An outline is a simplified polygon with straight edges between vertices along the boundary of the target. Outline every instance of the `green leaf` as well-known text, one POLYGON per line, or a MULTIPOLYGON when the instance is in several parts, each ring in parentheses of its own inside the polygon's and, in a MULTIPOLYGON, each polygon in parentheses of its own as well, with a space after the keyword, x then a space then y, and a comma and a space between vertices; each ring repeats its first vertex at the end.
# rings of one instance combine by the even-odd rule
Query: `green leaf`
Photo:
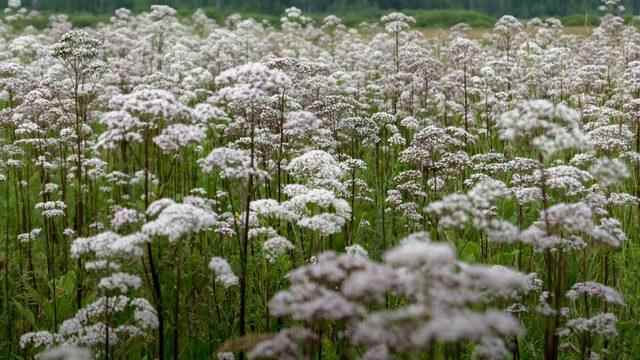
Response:
POLYGON ((76 278, 76 274, 74 271, 70 271, 60 278, 62 279, 58 281, 56 285, 62 289, 64 293, 64 295, 73 295, 75 288, 76 278))
POLYGON ((471 263, 476 261, 480 252, 479 246, 477 243, 473 242, 468 242, 464 247, 464 248, 460 256, 461 256, 461 260, 462 260, 466 262, 471 262, 471 263))
POLYGON ((33 328, 37 328, 37 325, 36 318, 33 312, 28 308, 24 306, 18 302, 14 300, 15 308, 16 306, 17 311, 21 317, 27 320, 33 328))
POLYGON ((36 303, 43 303, 47 301, 47 297, 39 293, 38 290, 30 286, 26 288, 26 298, 36 303))
POLYGON ((76 284, 76 272, 70 271, 59 279, 56 283, 56 297, 58 302, 58 306, 59 314, 65 318, 69 316, 73 315, 75 309, 74 305, 76 284))

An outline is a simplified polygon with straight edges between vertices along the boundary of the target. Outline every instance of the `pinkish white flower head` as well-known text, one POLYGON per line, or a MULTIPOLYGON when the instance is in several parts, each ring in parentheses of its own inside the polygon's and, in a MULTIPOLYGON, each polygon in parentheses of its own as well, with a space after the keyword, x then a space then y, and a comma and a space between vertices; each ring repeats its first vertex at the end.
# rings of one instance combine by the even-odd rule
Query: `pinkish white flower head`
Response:
POLYGON ((445 152, 462 148, 465 144, 465 142, 470 143, 474 142, 474 136, 461 129, 453 127, 442 128, 435 126, 427 126, 416 133, 413 138, 410 144, 400 155, 400 160, 404 162, 429 167, 435 166, 434 161, 438 156, 445 152))
POLYGON ((112 261, 106 260, 96 260, 94 261, 89 261, 85 262, 85 269, 89 271, 94 271, 98 272, 103 271, 119 271, 121 267, 119 264, 112 261))
POLYGON ((321 127, 321 122, 315 114, 307 111, 292 111, 287 114, 287 118, 284 127, 284 133, 289 136, 296 138, 305 136, 313 132, 317 132, 321 127))
POLYGON ((217 107, 207 103, 201 103, 195 106, 193 111, 194 119, 197 123, 204 125, 209 125, 213 122, 219 121, 220 122, 225 123, 228 121, 228 117, 226 113, 221 109, 217 107))
POLYGON ((126 296, 120 295, 111 297, 102 297, 81 309, 76 313, 75 317, 65 321, 60 327, 58 333, 65 338, 72 339, 78 339, 77 343, 92 347, 98 346, 104 342, 105 334, 107 330, 105 325, 99 319, 109 313, 115 314, 132 311, 133 318, 127 323, 117 326, 109 331, 116 335, 113 340, 114 344, 129 338, 144 336, 146 332, 151 332, 156 329, 158 325, 157 314, 155 310, 147 300, 143 298, 130 298, 126 296))
MULTIPOLYGON (((213 211, 188 204, 173 203, 166 206, 158 212, 155 220, 150 221, 143 225, 142 232, 151 237, 156 236, 161 236, 166 237, 171 241, 176 241, 190 235, 196 234, 213 228, 216 223, 217 215, 213 211)), ((153 202, 149 208, 155 207, 153 202)))
POLYGON ((109 257, 112 253, 111 245, 121 237, 118 234, 108 231, 86 238, 78 238, 74 240, 71 246, 71 255, 76 258, 88 254, 94 254, 100 258, 109 257))
MULTIPOLYGON (((311 20, 307 17, 302 15, 302 10, 301 10, 294 6, 284 9, 285 16, 280 19, 284 30, 293 23, 294 24, 305 24, 311 20)), ((294 27, 290 29, 296 29, 299 27, 294 27)))
POLYGON ((563 104, 556 105, 546 100, 532 100, 519 103, 516 108, 503 114, 497 122, 501 139, 509 141, 524 140, 529 141, 537 150, 548 156, 564 150, 585 150, 589 148, 589 142, 579 123, 579 116, 577 112, 563 104))
POLYGON ((297 213, 304 213, 308 207, 319 207, 323 209, 334 209, 337 214, 344 217, 350 216, 351 210, 349 204, 343 199, 336 196, 334 192, 324 189, 311 189, 304 186, 293 184, 285 188, 285 193, 291 198, 282 204, 284 208, 297 213))
POLYGON ((488 311, 485 313, 477 313, 469 311, 462 311, 444 316, 438 316, 417 329, 412 335, 411 340, 414 344, 421 347, 425 347, 434 342, 451 343, 465 340, 476 341, 481 341, 488 336, 494 336, 497 338, 506 338, 519 335, 523 332, 519 321, 510 315, 499 311, 488 311))
POLYGON ((233 272, 228 262, 224 258, 218 257, 213 257, 209 264, 209 268, 212 270, 216 277, 216 281, 222 284, 226 288, 238 285, 238 278, 233 272))
POLYGON ((111 107, 127 112, 146 124, 146 126, 156 127, 158 121, 165 120, 163 121, 173 122, 181 120, 190 120, 192 115, 191 110, 175 98, 173 94, 165 90, 155 89, 142 89, 129 94, 114 97, 111 102, 111 107))
POLYGON ((329 15, 322 19, 322 29, 328 30, 332 30, 342 26, 342 20, 338 17, 334 15, 329 15))
POLYGON ((285 189, 285 193, 291 198, 284 202, 277 208, 273 208, 270 214, 289 221, 295 221, 298 226, 314 231, 326 236, 340 232, 345 224, 351 213, 351 208, 349 204, 346 200, 339 198, 331 191, 324 189, 310 189, 301 185, 288 185, 285 189), (319 213, 313 209, 319 209, 324 212, 319 213))
POLYGON ((281 236, 273 236, 263 243, 263 248, 265 252, 265 258, 271 263, 275 262, 280 256, 285 255, 289 251, 294 249, 293 245, 290 241, 285 238, 281 236))
POLYGON ((37 360, 90 360, 95 359, 91 351, 85 348, 79 347, 73 345, 65 344, 67 345, 62 345, 48 349, 37 355, 37 360))
POLYGON ((214 171, 219 172, 221 177, 229 179, 244 179, 249 177, 249 175, 266 176, 266 174, 256 169, 251 167, 251 159, 249 153, 245 150, 237 149, 226 147, 215 148, 206 158, 198 160, 200 166, 205 173, 210 173, 214 171))
POLYGON ((175 17, 177 11, 173 8, 169 6, 165 5, 153 5, 150 7, 151 11, 149 15, 153 21, 160 21, 169 18, 175 17))
POLYGON ((175 153, 190 145, 196 145, 202 143, 206 137, 205 131, 199 126, 180 124, 172 124, 162 130, 161 134, 153 138, 154 143, 165 153, 175 153))
POLYGON ((473 64, 474 61, 481 52, 479 45, 475 41, 460 37, 453 40, 448 50, 449 52, 450 60, 455 64, 468 66, 473 64))
POLYGON ((415 269, 426 266, 430 268, 449 265, 455 262, 455 253, 453 248, 449 244, 432 243, 426 233, 418 233, 404 239, 400 245, 388 251, 384 255, 384 262, 393 266, 406 267, 415 269))
POLYGON ((131 257, 138 257, 143 255, 142 245, 150 240, 147 235, 141 232, 134 232, 134 233, 119 237, 109 245, 110 251, 120 256, 131 257))
POLYGON ((503 35, 507 35, 512 36, 521 31, 523 27, 522 23, 516 18, 510 15, 504 15, 498 20, 494 26, 494 32, 503 35))
POLYGON ((133 225, 141 221, 143 217, 141 213, 134 209, 120 208, 115 211, 111 221, 111 225, 115 230, 119 230, 126 226, 133 225))
POLYGON ((277 93, 291 86, 291 80, 282 71, 275 69, 270 69, 266 65, 259 63, 251 63, 226 70, 215 78, 215 83, 221 87, 216 96, 222 100, 239 104, 248 104, 261 101, 272 94, 277 93))
POLYGON ((94 60, 98 56, 101 45, 99 41, 90 36, 86 31, 78 30, 73 30, 63 35, 59 42, 52 46, 53 56, 67 62, 73 66, 78 66, 94 60))
POLYGON ((599 10, 608 14, 614 15, 616 14, 620 14, 624 13, 625 9, 625 7, 620 0, 601 0, 601 5, 599 6, 599 10))
POLYGON ((47 331, 39 331, 25 334, 20 337, 20 347, 24 349, 25 348, 30 346, 36 348, 44 346, 47 347, 54 345, 57 341, 54 335, 47 331))
POLYGON ((591 234, 594 243, 614 248, 618 248, 627 240, 627 236, 623 229, 621 222, 617 219, 613 218, 602 218, 599 224, 594 227, 591 234))
POLYGON ((321 235, 326 236, 339 233, 342 229, 346 222, 345 218, 334 214, 328 213, 321 213, 323 214, 314 215, 301 218, 297 223, 297 225, 303 228, 320 233, 321 235))
POLYGON ((95 144, 96 148, 114 149, 123 142, 134 143, 139 143, 143 141, 141 131, 144 127, 144 123, 135 117, 124 111, 113 111, 105 114, 98 120, 108 128, 99 135, 98 139, 95 144))
POLYGON ((36 240, 40 236, 42 232, 42 228, 35 228, 30 231, 31 232, 18 234, 17 238, 19 242, 24 243, 30 242, 36 240))
POLYGON ((317 338, 310 330, 302 328, 295 327, 281 332, 269 339, 261 342, 254 347, 248 355, 248 358, 252 360, 265 359, 296 360, 305 358, 303 351, 304 346, 317 338))
POLYGON ((625 303, 622 295, 612 288, 596 282, 583 282, 574 284, 571 289, 566 294, 567 298, 573 301, 581 301, 584 296, 603 299, 605 301, 612 304, 623 306, 625 303))
POLYGON ((100 280, 97 287, 106 290, 117 290, 121 293, 127 293, 128 291, 138 289, 142 284, 142 280, 137 276, 125 273, 114 273, 109 276, 105 277, 100 280))
POLYGON ((631 175, 630 174, 626 164, 622 160, 618 159, 601 158, 596 160, 589 170, 589 171, 594 177, 604 188, 608 188, 613 185, 620 183, 631 175))
POLYGON ((630 150, 633 142, 634 134, 628 126, 623 124, 624 125, 609 125, 599 126, 588 132, 588 139, 593 145, 594 150, 600 153, 611 154, 621 153, 630 150))
POLYGON ((64 212, 67 206, 63 201, 48 201, 44 202, 36 203, 35 208, 41 211, 42 215, 47 218, 59 217, 64 216, 64 212))
POLYGON ((291 160, 287 166, 287 171, 292 175, 298 178, 313 182, 317 179, 326 180, 333 180, 338 179, 344 174, 339 164, 331 154, 321 150, 313 150, 291 160))
POLYGON ((350 142, 353 137, 364 145, 373 146, 381 140, 378 136, 379 129, 377 123, 370 119, 359 117, 349 117, 344 119, 339 122, 337 127, 338 131, 345 133, 346 140, 350 142))
POLYGON ((131 301, 131 305, 134 309, 134 319, 136 323, 140 325, 144 329, 158 329, 158 324, 157 313, 155 309, 147 299, 141 298, 136 298, 131 301))
POLYGON ((299 218, 299 214, 290 210, 287 206, 284 206, 277 201, 273 199, 259 199, 251 202, 250 206, 250 210, 258 216, 260 217, 269 218, 280 219, 288 221, 293 221, 299 218))
POLYGON ((588 231, 593 228, 593 214, 591 208, 584 203, 581 202, 572 204, 560 203, 553 206, 547 209, 546 214, 543 215, 551 228, 559 228, 566 232, 575 232, 588 231))
POLYGON ((382 17, 381 17, 380 21, 385 24, 385 30, 390 33, 398 33, 406 30, 410 28, 411 24, 415 24, 416 20, 412 17, 399 12, 393 12, 382 17))
POLYGON ((590 318, 580 318, 568 320, 565 326, 559 330, 559 334, 562 336, 567 336, 571 334, 575 334, 584 335, 582 334, 598 335, 607 338, 612 338, 617 336, 618 332, 616 324, 618 320, 615 314, 611 313, 599 313, 590 318))
POLYGON ((369 258, 369 255, 367 251, 362 246, 358 244, 356 244, 349 246, 345 247, 345 250, 348 255, 355 256, 359 256, 365 258, 369 258))

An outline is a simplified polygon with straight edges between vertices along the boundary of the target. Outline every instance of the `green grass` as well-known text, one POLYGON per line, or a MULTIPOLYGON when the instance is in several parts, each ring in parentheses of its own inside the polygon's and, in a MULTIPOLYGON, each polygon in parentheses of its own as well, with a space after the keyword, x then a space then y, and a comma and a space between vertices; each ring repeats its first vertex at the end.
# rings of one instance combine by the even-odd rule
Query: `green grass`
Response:
POLYGON ((575 15, 567 16, 560 18, 564 26, 584 26, 585 24, 589 26, 595 26, 599 25, 599 16, 587 15, 586 17, 583 13, 582 15, 577 14, 575 15))
MULTIPOLYGON (((73 13, 67 14, 69 21, 74 25, 72 26, 80 28, 87 27, 94 27, 101 23, 107 23, 110 19, 110 15, 100 15, 88 13, 73 13)), ((20 31, 29 26, 32 26, 39 30, 46 28, 49 22, 49 16, 54 13, 41 13, 41 15, 31 17, 27 19, 20 20, 14 23, 15 28, 20 31)))
POLYGON ((99 23, 107 23, 110 19, 110 15, 98 15, 87 13, 78 13, 76 14, 70 14, 69 18, 74 27, 91 27, 95 26, 99 23))
POLYGON ((447 28, 460 23, 466 23, 471 26, 481 28, 492 27, 495 23, 496 19, 493 17, 476 11, 456 10, 435 10, 431 11, 415 11, 407 12, 416 18, 416 26, 423 28, 447 28))

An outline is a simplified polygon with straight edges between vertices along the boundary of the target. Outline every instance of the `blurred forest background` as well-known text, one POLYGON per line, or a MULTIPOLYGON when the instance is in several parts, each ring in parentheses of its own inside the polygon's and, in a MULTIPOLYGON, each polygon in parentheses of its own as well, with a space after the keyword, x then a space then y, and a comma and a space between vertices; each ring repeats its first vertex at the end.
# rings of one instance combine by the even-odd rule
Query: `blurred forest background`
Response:
MULTIPOLYGON (((466 10, 478 12, 493 16, 508 14, 523 18, 529 18, 537 16, 564 16, 589 13, 596 14, 599 0, 23 0, 23 5, 43 11, 70 12, 83 12, 95 14, 111 13, 115 9, 122 7, 138 10, 147 10, 151 4, 162 4, 185 10, 199 8, 209 8, 227 12, 231 11, 250 12, 278 15, 288 6, 295 6, 307 13, 349 13, 362 11, 369 13, 394 9, 409 10, 413 9, 428 10, 466 10)), ((628 14, 638 14, 640 10, 640 0, 624 0, 628 14)), ((6 5, 7 0, 0 0, 0 9, 6 5)))
MULTIPOLYGON (((30 25, 40 29, 47 27, 49 14, 64 12, 75 27, 92 27, 101 22, 108 22, 115 9, 124 7, 137 12, 146 11, 153 4, 169 5, 177 9, 180 17, 187 20, 197 8, 202 8, 207 16, 221 23, 225 17, 233 13, 239 13, 244 17, 252 17, 259 21, 266 21, 278 27, 280 17, 286 8, 293 6, 302 9, 307 16, 318 20, 329 14, 333 14, 342 18, 344 24, 348 26, 356 26, 364 22, 376 22, 383 15, 393 10, 400 10, 414 17, 418 28, 442 29, 463 22, 480 29, 493 27, 497 19, 503 15, 508 14, 523 19, 554 16, 560 19, 565 26, 585 28, 598 25, 601 12, 597 10, 601 0, 22 0, 22 6, 39 11, 39 15, 28 17, 19 28, 30 25)), ((634 15, 640 14, 640 0, 624 0, 625 11, 623 15, 627 23, 640 23, 640 17, 634 15)), ((0 0, 0 9, 6 7, 8 0, 0 0)))

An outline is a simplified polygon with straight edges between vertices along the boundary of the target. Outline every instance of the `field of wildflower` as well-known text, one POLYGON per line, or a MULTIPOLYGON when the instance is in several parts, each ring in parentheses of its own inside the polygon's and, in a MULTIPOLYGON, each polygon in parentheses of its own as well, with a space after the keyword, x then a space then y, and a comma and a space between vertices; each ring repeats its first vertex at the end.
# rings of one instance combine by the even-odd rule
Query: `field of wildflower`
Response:
POLYGON ((616 0, 604 1, 602 23, 587 34, 567 32, 556 18, 520 20, 508 15, 480 35, 461 23, 436 38, 425 36, 411 17, 395 11, 372 23, 347 28, 336 15, 313 21, 296 8, 288 8, 277 27, 233 14, 219 24, 197 10, 190 19, 177 19, 175 9, 159 4, 140 14, 118 9, 107 23, 75 30, 64 15, 51 16, 45 30, 14 26, 34 14, 10 0, 0 27, 0 359, 85 360, 217 359, 456 360, 530 359, 631 360, 640 357, 640 31, 624 23, 616 0))

